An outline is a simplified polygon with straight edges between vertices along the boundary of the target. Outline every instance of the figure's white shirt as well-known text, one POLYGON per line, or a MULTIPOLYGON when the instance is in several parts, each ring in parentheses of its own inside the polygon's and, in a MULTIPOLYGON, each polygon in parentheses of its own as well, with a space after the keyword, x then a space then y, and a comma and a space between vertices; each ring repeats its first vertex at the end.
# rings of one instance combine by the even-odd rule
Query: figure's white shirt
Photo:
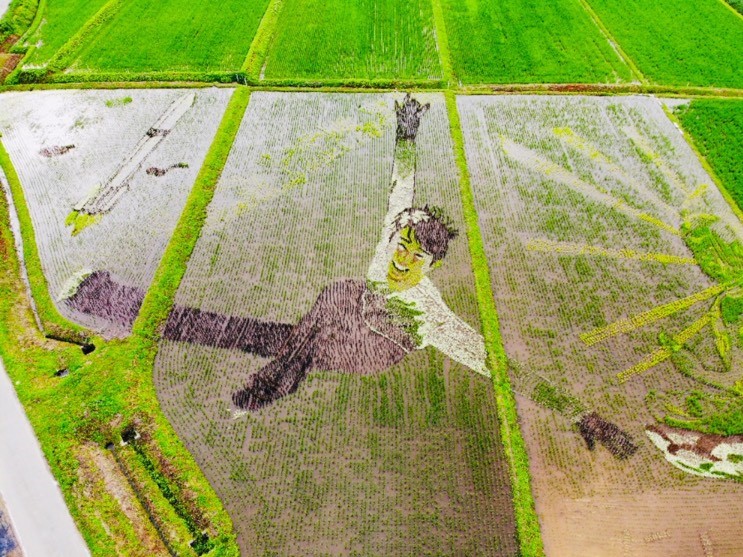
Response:
MULTIPOLYGON (((451 358, 480 374, 491 377, 486 365, 486 352, 483 337, 462 320, 447 306, 438 290, 428 277, 424 277, 417 285, 405 290, 386 293, 386 297, 397 297, 423 313, 415 318, 420 324, 417 332, 422 341, 417 347, 433 346, 451 358)), ((367 279, 373 283, 387 284, 387 273, 390 262, 397 247, 395 225, 395 218, 403 211, 412 205, 414 185, 412 180, 401 180, 393 167, 393 186, 389 201, 388 213, 385 218, 381 237, 367 273, 367 279)))

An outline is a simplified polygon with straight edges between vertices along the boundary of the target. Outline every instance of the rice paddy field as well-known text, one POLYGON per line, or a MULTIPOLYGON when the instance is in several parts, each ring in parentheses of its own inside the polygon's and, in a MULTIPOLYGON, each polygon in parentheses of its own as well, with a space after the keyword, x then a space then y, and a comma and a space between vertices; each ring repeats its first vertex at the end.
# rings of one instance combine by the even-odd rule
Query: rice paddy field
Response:
POLYGON ((346 2, 342 0, 326 1, 313 0, 309 2, 294 0, 286 0, 283 4, 276 26, 275 36, 261 73, 266 79, 303 78, 413 79, 422 80, 441 78, 441 72, 437 49, 431 2, 426 0, 414 0, 410 2, 400 2, 396 0, 346 2))
POLYGON ((480 0, 461 2, 454 0, 440 0, 448 35, 455 75, 464 83, 612 83, 633 81, 631 70, 591 18, 579 0, 541 1, 534 2, 497 0, 492 2, 480 0))
POLYGON ((28 38, 28 44, 37 46, 28 62, 30 66, 43 66, 47 64, 64 44, 73 36, 106 4, 106 0, 95 0, 91 1, 79 0, 75 1, 59 0, 51 0, 46 3, 40 24, 28 38))
POLYGON ((252 0, 240 2, 184 2, 177 0, 155 3, 145 0, 123 4, 115 15, 89 35, 81 46, 71 67, 74 71, 89 72, 152 72, 167 69, 174 72, 199 70, 203 71, 230 70, 236 71, 241 67, 269 0, 252 0))
POLYGON ((3 144, 19 176, 34 226, 38 248, 50 294, 63 315, 100 331, 118 335, 128 332, 132 323, 109 322, 77 311, 64 301, 76 278, 95 271, 108 271, 123 284, 141 289, 148 288, 232 92, 228 89, 174 90, 53 91, 8 94, 0 97, 0 126, 3 144), (75 207, 118 173, 122 167, 132 170, 117 201, 110 210, 91 218, 90 224, 77 225, 69 222, 75 207), (127 167, 141 141, 172 104, 183 99, 189 104, 186 111, 167 136, 137 166, 127 167), (153 168, 168 170, 162 176, 146 171, 153 168))
POLYGON ((739 0, 594 0, 516 1, 390 0, 106 1, 11 0, 0 26, 0 355, 92 556, 308 556, 741 557, 743 479, 743 22, 739 0))
POLYGON ((608 29, 614 38, 634 61, 646 77, 654 82, 672 85, 693 85, 740 88, 743 83, 743 67, 740 54, 743 44, 743 28, 741 16, 718 0, 703 0, 692 2, 674 2, 667 0, 648 2, 641 0, 622 1, 612 0, 586 0, 608 29))
MULTIPOLYGON (((514 555, 516 550, 513 510, 490 381, 426 348, 385 372, 368 377, 325 372, 312 373, 298 392, 255 414, 235 415, 229 404, 230 393, 241 387, 249 374, 270 360, 233 349, 221 349, 165 340, 159 350, 154 376, 163 408, 233 515, 242 552, 315 555, 338 552, 395 555, 428 553, 514 555)), ((395 125, 391 117, 393 96, 254 93, 218 186, 204 228, 175 299, 176 304, 229 315, 295 324, 311 307, 319 293, 334 280, 364 277, 381 230, 389 188, 395 125)), ((456 196, 456 173, 442 96, 418 96, 433 105, 418 133, 418 203, 441 204, 462 227, 461 205, 456 196)), ((474 327, 479 327, 466 238, 455 243, 434 279, 448 304, 474 327)))
POLYGON ((469 167, 514 389, 525 397, 518 400, 547 554, 562 555, 668 555, 698 555, 708 540, 716 555, 735 555, 741 546, 732 525, 742 514, 740 484, 712 484, 671 467, 644 433, 647 425, 669 417, 700 422, 723 410, 705 407, 713 400, 722 401, 728 392, 738 408, 741 348, 734 340, 727 361, 717 353, 713 326, 704 323, 719 291, 694 243, 691 226, 701 214, 717 216, 714 229, 725 242, 740 243, 740 224, 656 99, 635 98, 459 97, 469 167), (623 461, 604 450, 589 454, 582 439, 560 413, 549 413, 525 399, 541 400, 528 378, 534 373, 562 387, 583 406, 623 428, 639 445, 638 452, 623 461), (664 338, 684 339, 682 351, 663 351, 664 338), (690 410, 691 399, 703 401, 697 414, 690 410))
POLYGON ((743 208, 743 174, 740 167, 740 162, 743 157, 743 101, 696 100, 690 103, 678 107, 676 114, 683 126, 684 130, 688 132, 697 146, 739 208, 743 208))

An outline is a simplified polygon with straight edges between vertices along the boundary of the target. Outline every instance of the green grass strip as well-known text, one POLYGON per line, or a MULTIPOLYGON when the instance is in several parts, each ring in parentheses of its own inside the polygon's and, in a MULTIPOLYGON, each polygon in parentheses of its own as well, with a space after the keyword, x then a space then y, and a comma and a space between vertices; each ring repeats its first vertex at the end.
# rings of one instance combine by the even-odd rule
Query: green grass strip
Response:
POLYGON ((440 62, 442 69, 445 83, 450 87, 455 83, 455 75, 451 58, 451 55, 443 10, 440 0, 432 0, 432 7, 436 39, 440 62))
POLYGON ((77 53, 87 39, 105 23, 113 17, 123 5, 126 0, 110 0, 101 7, 99 11, 80 28, 57 52, 50 60, 47 65, 47 70, 51 72, 58 72, 64 70, 72 64, 77 53))
POLYGON ((500 332, 494 297, 491 288, 491 280, 478 220, 464 149, 464 141, 454 92, 448 91, 445 95, 456 162, 460 176, 460 188, 468 240, 472 260, 478 304, 487 351, 487 362, 492 374, 503 446, 509 463, 517 531, 521 557, 539 557, 545 555, 530 482, 530 474, 526 447, 518 423, 515 399, 511 389, 507 366, 507 358, 500 332))
POLYGON ((261 21, 241 69, 247 76, 248 82, 255 83, 259 81, 263 66, 267 58, 269 49, 276 34, 278 21, 284 4, 284 0, 271 0, 261 21))
POLYGON ((230 100, 213 142, 197 177, 182 214, 166 249, 133 327, 133 334, 153 342, 159 341, 159 326, 165 322, 174 302, 175 294, 180 283, 207 216, 207 208, 213 197, 217 183, 232 146, 250 98, 250 90, 241 86, 235 91, 230 100))
POLYGON ((5 173, 19 220, 23 245, 23 257, 32 293, 40 320, 45 330, 41 333, 59 338, 80 342, 91 336, 85 329, 66 320, 58 311, 49 293, 48 286, 37 247, 34 228, 21 183, 17 173, 8 154, 0 139, 0 166, 5 173))
MULTIPOLYGON (((30 47, 24 46, 26 42, 36 31, 42 23, 47 7, 47 0, 40 0, 38 3, 35 15, 31 24, 21 36, 18 41, 11 51, 16 52, 18 48, 26 50, 30 47)), ((33 46, 29 48, 36 48, 33 46)))
POLYGON ((35 15, 39 12, 39 4, 38 0, 13 0, 9 5, 0 19, 0 45, 9 37, 13 35, 24 35, 27 30, 33 23, 35 19, 35 15))
POLYGON ((620 57, 625 63, 638 81, 643 84, 649 83, 647 79, 629 56, 624 52, 619 43, 614 37, 597 14, 586 0, 578 0, 585 10, 603 34, 607 40, 620 57))

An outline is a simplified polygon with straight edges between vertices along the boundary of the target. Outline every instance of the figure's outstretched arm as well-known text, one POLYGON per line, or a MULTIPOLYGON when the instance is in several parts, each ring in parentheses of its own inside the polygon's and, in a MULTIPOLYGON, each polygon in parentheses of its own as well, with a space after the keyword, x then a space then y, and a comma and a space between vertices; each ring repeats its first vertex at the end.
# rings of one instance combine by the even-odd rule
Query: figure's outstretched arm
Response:
POLYGON ((416 138, 421 119, 430 108, 430 104, 422 105, 408 93, 402 103, 395 101, 396 123, 396 139, 390 189, 390 193, 387 216, 385 220, 385 225, 389 225, 402 210, 412 207, 415 194, 415 177, 417 157, 416 146, 416 138))
POLYGON ((416 138, 421 119, 430 107, 429 103, 422 105, 408 93, 402 102, 395 101, 396 123, 396 139, 391 177, 387 212, 385 216, 381 236, 377 245, 367 276, 372 282, 384 282, 386 275, 386 270, 391 254, 389 250, 391 237, 395 228, 395 218, 403 211, 413 206, 415 194, 415 177, 417 157, 416 148, 416 138))

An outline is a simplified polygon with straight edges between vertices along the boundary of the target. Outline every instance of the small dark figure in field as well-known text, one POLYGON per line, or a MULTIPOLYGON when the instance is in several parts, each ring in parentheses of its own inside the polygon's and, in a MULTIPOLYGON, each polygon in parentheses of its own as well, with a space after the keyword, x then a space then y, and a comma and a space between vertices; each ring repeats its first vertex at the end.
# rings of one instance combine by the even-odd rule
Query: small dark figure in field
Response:
MULTIPOLYGON (((489 377, 484 338, 449 308, 428 275, 442 263, 457 232, 438 207, 415 207, 416 139, 421 119, 430 108, 407 95, 401 104, 396 102, 397 130, 388 207, 379 241, 365 279, 344 279, 333 282, 320 293, 313 307, 296 325, 263 321, 247 317, 227 316, 176 305, 168 318, 164 332, 165 339, 242 350, 272 359, 266 366, 249 376, 245 385, 233 394, 232 399, 238 409, 255 411, 295 392, 311 370, 322 370, 366 374, 384 371, 403 359, 407 353, 430 345, 477 373, 489 377)), ((587 411, 572 397, 565 395, 541 378, 529 376, 522 391, 529 397, 532 391, 554 393, 541 402, 574 420, 591 450, 598 440, 620 459, 631 455, 637 450, 630 437, 616 426, 587 411), (560 404, 548 404, 549 400, 557 400, 560 404)), ((145 293, 118 285, 104 272, 98 272, 86 278, 67 303, 90 314, 99 311, 123 319, 131 327, 145 293), (87 300, 92 295, 97 298, 105 294, 100 289, 109 289, 113 297, 126 305, 125 309, 87 300)))

